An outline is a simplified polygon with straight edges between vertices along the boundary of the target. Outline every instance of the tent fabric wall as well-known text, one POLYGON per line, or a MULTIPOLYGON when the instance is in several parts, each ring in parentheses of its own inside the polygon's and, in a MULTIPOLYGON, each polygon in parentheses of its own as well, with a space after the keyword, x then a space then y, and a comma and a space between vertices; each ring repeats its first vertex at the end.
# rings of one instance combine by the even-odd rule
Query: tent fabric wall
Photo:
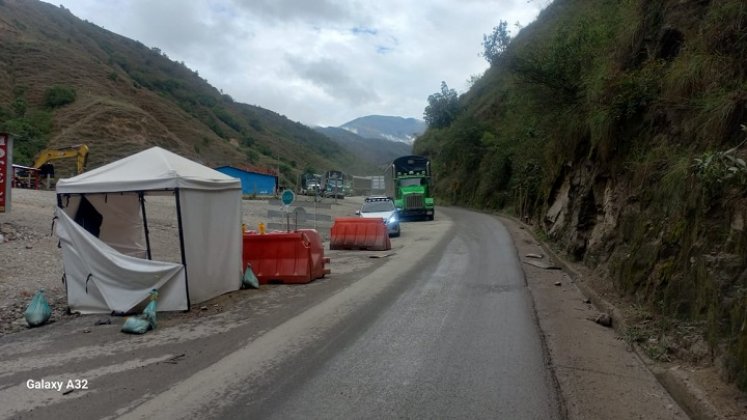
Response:
POLYGON ((78 313, 128 312, 148 297, 149 293, 153 288, 159 290, 159 298, 158 309, 163 311, 188 309, 186 295, 184 291, 185 271, 182 264, 147 260, 123 255, 81 227, 61 209, 57 209, 57 234, 61 242, 69 307, 78 313))
MULTIPOLYGON (((102 245, 106 245, 106 252, 96 250, 94 246, 84 246, 87 242, 69 240, 62 242, 64 265, 68 286, 68 302, 71 310, 109 312, 102 303, 122 305, 111 297, 112 292, 122 293, 139 284, 136 276, 123 275, 117 283, 114 276, 107 277, 106 273, 124 269, 141 270, 147 278, 155 261, 137 259, 142 265, 135 264, 129 258, 136 255, 143 258, 147 255, 145 231, 140 195, 173 195, 175 201, 179 223, 182 252, 181 275, 173 280, 159 283, 159 293, 174 303, 164 306, 160 295, 158 310, 188 309, 190 303, 199 303, 224 293, 240 289, 242 276, 241 257, 241 181, 157 147, 144 151, 77 176, 59 181, 57 185, 58 203, 70 217, 74 216, 83 196, 90 202, 97 212, 103 217, 98 238, 83 231, 102 245), (97 282, 84 297, 78 289, 87 280, 92 268, 87 260, 99 261, 105 257, 110 262, 96 269, 108 280, 97 282), (184 301, 176 301, 176 296, 183 296, 184 301)), ((70 234, 78 230, 58 223, 58 233, 72 237, 83 236, 70 234)), ((159 262, 171 268, 174 263, 159 262)))
MULTIPOLYGON (((138 193, 128 192, 130 193, 115 193, 85 194, 86 198, 101 214, 105 215, 101 226, 99 238, 110 246, 123 254, 143 258, 147 255, 143 222, 138 193)), ((77 211, 82 195, 73 195, 64 197, 62 204, 66 214, 73 218, 77 211)))
POLYGON ((241 196, 234 191, 180 190, 179 198, 181 203, 187 274, 190 300, 194 302, 200 302, 221 294, 240 288, 243 274, 241 264, 242 259, 241 196))

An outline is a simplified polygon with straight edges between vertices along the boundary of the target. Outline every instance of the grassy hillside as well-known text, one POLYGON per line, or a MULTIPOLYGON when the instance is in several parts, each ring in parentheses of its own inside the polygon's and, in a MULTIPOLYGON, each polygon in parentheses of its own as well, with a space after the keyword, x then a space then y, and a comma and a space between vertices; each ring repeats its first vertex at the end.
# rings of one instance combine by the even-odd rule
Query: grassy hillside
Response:
POLYGON ((28 164, 40 148, 85 143, 90 146, 89 169, 151 146, 157 145, 209 165, 245 163, 273 168, 280 167, 282 177, 292 183, 296 174, 307 167, 319 169, 337 168, 354 173, 356 168, 372 169, 368 165, 324 136, 301 124, 259 107, 238 103, 212 86, 182 63, 174 62, 156 48, 150 48, 75 17, 66 9, 34 0, 0 0, 0 131, 8 131, 16 137, 15 154, 17 163, 28 164))
POLYGON ((692 357, 705 342, 710 350, 699 358, 712 358, 723 366, 727 377, 747 389, 747 234, 744 227, 747 214, 747 149, 741 125, 747 123, 747 5, 742 1, 614 0, 556 0, 528 27, 522 30, 496 64, 460 98, 460 114, 447 128, 428 130, 415 144, 415 151, 432 157, 437 178, 436 191, 443 200, 482 208, 507 210, 526 218, 573 256, 598 270, 622 293, 628 296, 643 316, 629 337, 646 345, 654 357, 670 358, 675 347, 692 357))

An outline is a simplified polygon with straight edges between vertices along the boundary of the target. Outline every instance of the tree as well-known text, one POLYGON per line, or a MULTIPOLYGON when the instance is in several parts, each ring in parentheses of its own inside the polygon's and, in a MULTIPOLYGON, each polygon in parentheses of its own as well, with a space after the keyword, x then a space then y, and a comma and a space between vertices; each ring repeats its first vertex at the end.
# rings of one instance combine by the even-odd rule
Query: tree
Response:
POLYGON ((481 55, 492 65, 496 64, 497 62, 507 49, 511 39, 507 29, 507 21, 500 21, 498 26, 493 28, 493 32, 489 35, 483 35, 483 40, 482 44, 484 48, 484 52, 481 55))
POLYGON ((446 82, 442 81, 441 86, 441 92, 433 94, 428 97, 428 101, 429 105, 425 108, 424 115, 424 119, 430 128, 444 128, 449 126, 455 119, 459 109, 458 98, 456 91, 448 88, 446 82))

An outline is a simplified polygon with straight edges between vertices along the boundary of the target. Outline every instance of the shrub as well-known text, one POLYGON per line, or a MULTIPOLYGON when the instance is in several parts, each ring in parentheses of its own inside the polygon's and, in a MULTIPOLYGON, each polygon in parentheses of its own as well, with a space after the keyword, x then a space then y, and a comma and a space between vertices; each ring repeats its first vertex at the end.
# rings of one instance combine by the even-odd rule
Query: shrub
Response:
POLYGON ((47 107, 54 108, 60 107, 74 102, 76 98, 76 92, 72 87, 58 86, 54 86, 45 90, 44 101, 47 107))

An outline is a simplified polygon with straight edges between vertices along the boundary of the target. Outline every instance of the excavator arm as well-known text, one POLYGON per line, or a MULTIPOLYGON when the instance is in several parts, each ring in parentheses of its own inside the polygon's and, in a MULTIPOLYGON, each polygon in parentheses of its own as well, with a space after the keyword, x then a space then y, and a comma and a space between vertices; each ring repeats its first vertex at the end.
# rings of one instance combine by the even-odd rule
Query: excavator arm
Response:
POLYGON ((41 166, 50 161, 66 158, 76 158, 77 162, 77 174, 83 173, 86 169, 88 153, 89 149, 87 145, 83 144, 66 147, 43 149, 37 156, 32 167, 39 169, 41 166))

